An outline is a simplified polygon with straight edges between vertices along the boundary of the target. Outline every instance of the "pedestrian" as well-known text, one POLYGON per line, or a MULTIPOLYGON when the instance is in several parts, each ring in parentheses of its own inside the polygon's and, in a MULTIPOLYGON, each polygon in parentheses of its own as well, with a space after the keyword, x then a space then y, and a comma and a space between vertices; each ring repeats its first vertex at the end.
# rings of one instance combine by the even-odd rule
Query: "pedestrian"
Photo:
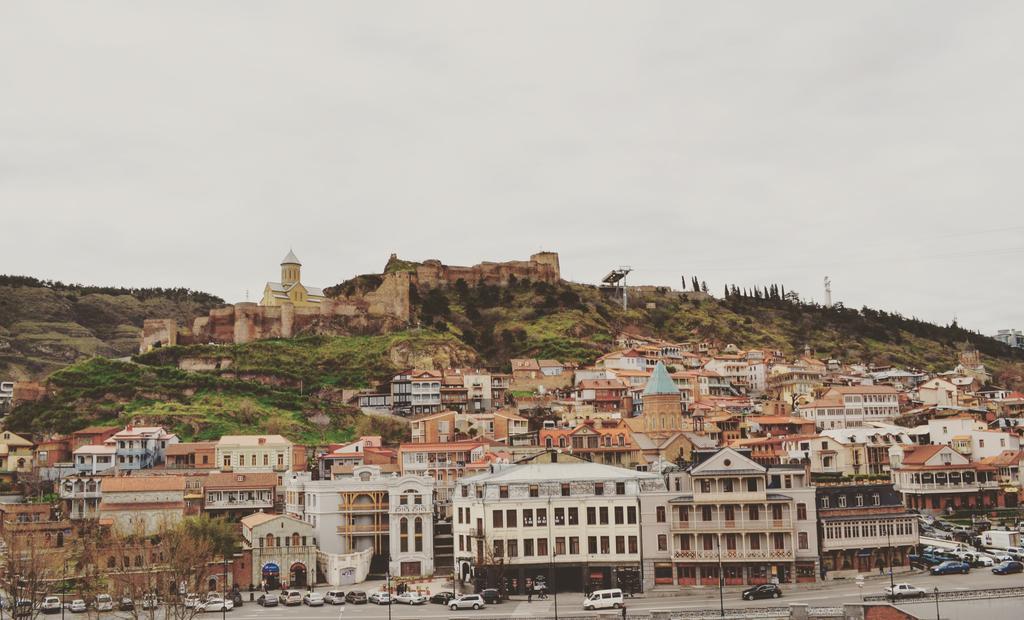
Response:
POLYGON ((532 603, 532 600, 533 592, 532 588, 528 588, 528 603, 532 603))
POLYGON ((882 565, 880 563, 878 567, 879 573, 879 575, 884 575, 884 569, 882 565))

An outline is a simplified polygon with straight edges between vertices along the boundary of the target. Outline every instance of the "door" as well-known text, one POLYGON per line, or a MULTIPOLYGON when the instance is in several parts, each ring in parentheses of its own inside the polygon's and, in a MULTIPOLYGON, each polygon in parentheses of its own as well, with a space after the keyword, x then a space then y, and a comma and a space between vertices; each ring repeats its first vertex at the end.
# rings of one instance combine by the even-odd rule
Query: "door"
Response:
POLYGON ((401 576, 417 576, 421 575, 421 563, 418 561, 413 561, 411 562, 401 562, 400 567, 400 572, 401 576))

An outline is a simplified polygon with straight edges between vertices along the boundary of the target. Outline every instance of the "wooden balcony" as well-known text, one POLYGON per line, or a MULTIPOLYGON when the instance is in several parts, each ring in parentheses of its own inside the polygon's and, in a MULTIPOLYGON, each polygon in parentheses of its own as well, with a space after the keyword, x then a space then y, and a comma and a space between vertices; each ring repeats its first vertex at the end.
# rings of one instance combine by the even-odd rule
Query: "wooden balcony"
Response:
MULTIPOLYGON (((793 547, 783 549, 761 549, 755 550, 749 549, 721 550, 721 562, 752 561, 791 561, 795 559, 793 547)), ((679 560, 701 562, 719 562, 719 550, 677 550, 673 555, 674 559, 679 560)))
POLYGON ((725 532, 734 531, 759 531, 790 530, 793 526, 793 520, 788 516, 781 519, 760 519, 754 520, 737 518, 732 520, 714 519, 706 521, 693 519, 684 521, 673 518, 672 525, 672 531, 693 531, 706 532, 721 531, 725 532))
POLYGON ((338 527, 338 534, 385 534, 389 533, 389 523, 383 523, 381 524, 344 524, 338 527))

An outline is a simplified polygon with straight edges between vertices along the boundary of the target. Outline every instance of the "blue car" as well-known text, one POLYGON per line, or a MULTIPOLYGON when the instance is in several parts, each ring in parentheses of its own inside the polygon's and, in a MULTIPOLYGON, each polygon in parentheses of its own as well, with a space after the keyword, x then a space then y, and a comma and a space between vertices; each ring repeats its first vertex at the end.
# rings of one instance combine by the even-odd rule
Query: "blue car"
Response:
POLYGON ((1024 572, 1024 563, 1017 561, 1006 561, 992 568, 992 573, 999 575, 1004 575, 1024 572))
POLYGON ((965 574, 969 573, 970 568, 968 564, 960 561, 946 561, 930 568, 931 575, 961 574, 965 574))

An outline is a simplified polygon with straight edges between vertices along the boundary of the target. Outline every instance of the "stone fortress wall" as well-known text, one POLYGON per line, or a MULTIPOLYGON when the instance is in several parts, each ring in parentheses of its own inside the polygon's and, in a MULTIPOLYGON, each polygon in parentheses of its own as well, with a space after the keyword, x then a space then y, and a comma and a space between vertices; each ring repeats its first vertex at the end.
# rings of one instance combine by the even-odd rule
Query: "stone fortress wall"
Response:
POLYGON ((381 284, 373 291, 325 299, 318 307, 300 308, 287 303, 280 306, 262 306, 249 301, 211 310, 207 316, 195 318, 191 327, 183 328, 174 319, 147 319, 144 323, 139 350, 144 353, 154 347, 194 344, 223 344, 252 342, 257 340, 315 334, 378 334, 401 330, 408 326, 413 319, 410 301, 410 287, 425 289, 454 285, 460 278, 470 286, 481 284, 505 286, 512 278, 557 283, 560 278, 558 254, 553 252, 541 252, 531 256, 530 261, 484 262, 472 267, 448 266, 435 259, 424 261, 410 270, 383 274, 381 284))

